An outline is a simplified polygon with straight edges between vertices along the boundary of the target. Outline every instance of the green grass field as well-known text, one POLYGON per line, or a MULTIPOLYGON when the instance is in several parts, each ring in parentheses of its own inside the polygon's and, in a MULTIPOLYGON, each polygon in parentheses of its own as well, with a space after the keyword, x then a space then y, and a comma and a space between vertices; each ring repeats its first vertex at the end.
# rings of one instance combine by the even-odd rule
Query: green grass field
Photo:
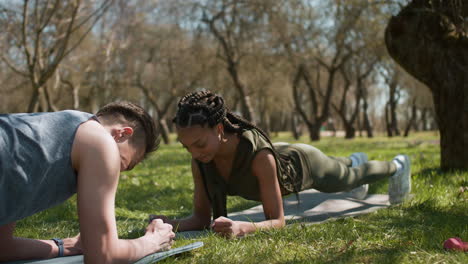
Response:
MULTIPOLYGON (((197 240, 206 243, 202 248, 167 259, 161 263, 422 263, 468 263, 468 253, 448 252, 442 249, 442 244, 445 239, 456 236, 468 241, 468 190, 462 191, 468 184, 468 172, 456 172, 444 173, 439 170, 440 151, 437 133, 414 134, 408 138, 394 138, 378 137, 373 139, 359 138, 352 140, 337 138, 326 138, 312 144, 329 155, 346 156, 357 151, 367 152, 370 159, 389 160, 398 153, 406 153, 412 158, 412 186, 414 198, 403 204, 362 216, 337 220, 315 225, 294 224, 284 229, 258 233, 239 239, 228 240, 212 234, 197 240)), ((134 238, 141 235, 149 214, 163 214, 173 217, 183 217, 191 214, 193 184, 190 171, 190 155, 177 143, 163 146, 145 162, 121 176, 116 202, 116 211, 119 233, 122 238, 134 238)), ((72 198, 67 203, 18 222, 16 236, 35 238, 45 238, 75 236, 79 231, 76 212, 76 199, 72 198)), ((228 200, 229 212, 246 209, 258 203, 231 196, 228 200)), ((382 181, 371 185, 370 193, 387 193, 387 181, 382 181)), ((290 136, 281 133, 272 140, 294 142, 290 136)), ((193 242, 193 240, 176 240, 175 247, 193 242)), ((310 143, 307 138, 301 138, 300 142, 310 143)))

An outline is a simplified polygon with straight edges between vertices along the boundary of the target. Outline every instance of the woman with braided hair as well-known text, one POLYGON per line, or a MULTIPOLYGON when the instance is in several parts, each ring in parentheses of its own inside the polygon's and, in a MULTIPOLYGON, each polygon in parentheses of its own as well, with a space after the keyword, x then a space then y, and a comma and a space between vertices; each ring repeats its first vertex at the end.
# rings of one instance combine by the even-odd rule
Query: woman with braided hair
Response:
POLYGON ((304 144, 272 143, 266 134, 257 126, 227 110, 223 98, 209 91, 201 91, 188 94, 179 101, 176 115, 173 121, 176 125, 179 140, 192 156, 192 171, 194 182, 194 210, 192 216, 184 219, 172 220, 160 215, 151 215, 150 219, 159 218, 175 227, 180 231, 205 229, 210 226, 211 215, 213 215, 212 229, 223 236, 241 236, 259 229, 277 228, 285 226, 282 196, 312 188, 325 192, 336 192, 354 190, 355 198, 364 198, 367 193, 367 184, 386 177, 390 178, 389 192, 391 203, 400 203, 410 191, 410 164, 407 155, 397 155, 392 162, 374 161, 367 162, 367 156, 363 153, 353 153, 350 157, 344 158, 328 157, 319 150, 309 145, 304 144), (250 222, 234 221, 227 218, 226 195, 237 195, 247 199, 262 201, 266 222, 250 222))

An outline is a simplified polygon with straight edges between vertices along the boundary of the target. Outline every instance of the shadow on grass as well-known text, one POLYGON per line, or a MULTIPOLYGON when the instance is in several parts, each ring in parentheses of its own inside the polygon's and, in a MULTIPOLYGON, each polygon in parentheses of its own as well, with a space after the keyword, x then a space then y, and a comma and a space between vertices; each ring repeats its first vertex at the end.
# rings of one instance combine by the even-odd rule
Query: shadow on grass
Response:
POLYGON ((383 249, 372 249, 360 251, 357 253, 355 250, 351 249, 338 254, 339 255, 331 256, 327 257, 326 259, 318 260, 318 262, 325 263, 338 263, 342 262, 346 263, 363 262, 366 258, 373 263, 398 263, 398 260, 404 252, 407 252, 407 250, 403 251, 397 248, 385 248, 383 249))

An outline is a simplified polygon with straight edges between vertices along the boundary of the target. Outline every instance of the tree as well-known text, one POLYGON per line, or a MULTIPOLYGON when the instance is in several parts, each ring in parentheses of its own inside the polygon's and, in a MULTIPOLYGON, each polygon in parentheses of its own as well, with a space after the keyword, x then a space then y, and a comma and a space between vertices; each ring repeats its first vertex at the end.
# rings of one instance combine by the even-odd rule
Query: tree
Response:
POLYGON ((414 77, 428 86, 432 93, 441 139, 441 168, 445 170, 452 169, 459 169, 468 170, 468 62, 468 29, 465 24, 468 16, 468 1, 454 0, 414 0, 401 9, 399 13, 391 18, 385 32, 385 40, 388 51, 392 58, 414 77))
POLYGON ((400 136, 400 131, 398 127, 397 107, 401 98, 402 91, 401 87, 402 73, 401 69, 396 65, 391 62, 382 64, 384 70, 381 73, 384 78, 385 82, 388 87, 388 100, 385 105, 385 121, 387 133, 387 137, 400 136))
POLYGON ((20 8, 16 5, 2 6, 4 16, 11 21, 7 30, 15 44, 15 48, 2 52, 1 59, 16 73, 30 80, 32 91, 32 96, 27 108, 28 112, 36 111, 39 106, 41 111, 57 110, 53 103, 47 84, 48 79, 52 77, 60 63, 66 56, 76 48, 91 30, 93 26, 110 5, 111 0, 103 1, 96 7, 91 3, 87 5, 83 4, 81 0, 59 1, 24 0, 20 8))
POLYGON ((225 62, 226 68, 232 80, 234 87, 238 93, 244 118, 252 121, 255 119, 254 112, 249 92, 241 79, 239 72, 242 60, 249 51, 247 44, 252 43, 254 25, 260 21, 257 15, 261 15, 261 12, 258 13, 252 12, 248 3, 240 0, 224 0, 220 1, 214 0, 207 1, 202 8, 203 15, 202 21, 207 25, 208 29, 219 43, 220 49, 218 56, 221 60, 225 62))

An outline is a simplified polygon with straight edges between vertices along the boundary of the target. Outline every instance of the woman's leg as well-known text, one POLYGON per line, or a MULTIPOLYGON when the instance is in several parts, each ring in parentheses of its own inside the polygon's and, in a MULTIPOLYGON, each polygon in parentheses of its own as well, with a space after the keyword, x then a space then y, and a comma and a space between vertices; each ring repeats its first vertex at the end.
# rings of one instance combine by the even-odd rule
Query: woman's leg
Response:
POLYGON ((396 167, 394 163, 381 161, 370 161, 355 167, 351 167, 351 159, 342 157, 328 157, 318 149, 309 145, 298 143, 300 144, 293 144, 304 151, 307 157, 307 161, 309 169, 309 173, 310 177, 307 179, 303 179, 303 189, 313 188, 323 192, 331 192, 348 191, 359 186, 367 183, 371 183, 384 178, 388 178, 396 172, 396 167))

